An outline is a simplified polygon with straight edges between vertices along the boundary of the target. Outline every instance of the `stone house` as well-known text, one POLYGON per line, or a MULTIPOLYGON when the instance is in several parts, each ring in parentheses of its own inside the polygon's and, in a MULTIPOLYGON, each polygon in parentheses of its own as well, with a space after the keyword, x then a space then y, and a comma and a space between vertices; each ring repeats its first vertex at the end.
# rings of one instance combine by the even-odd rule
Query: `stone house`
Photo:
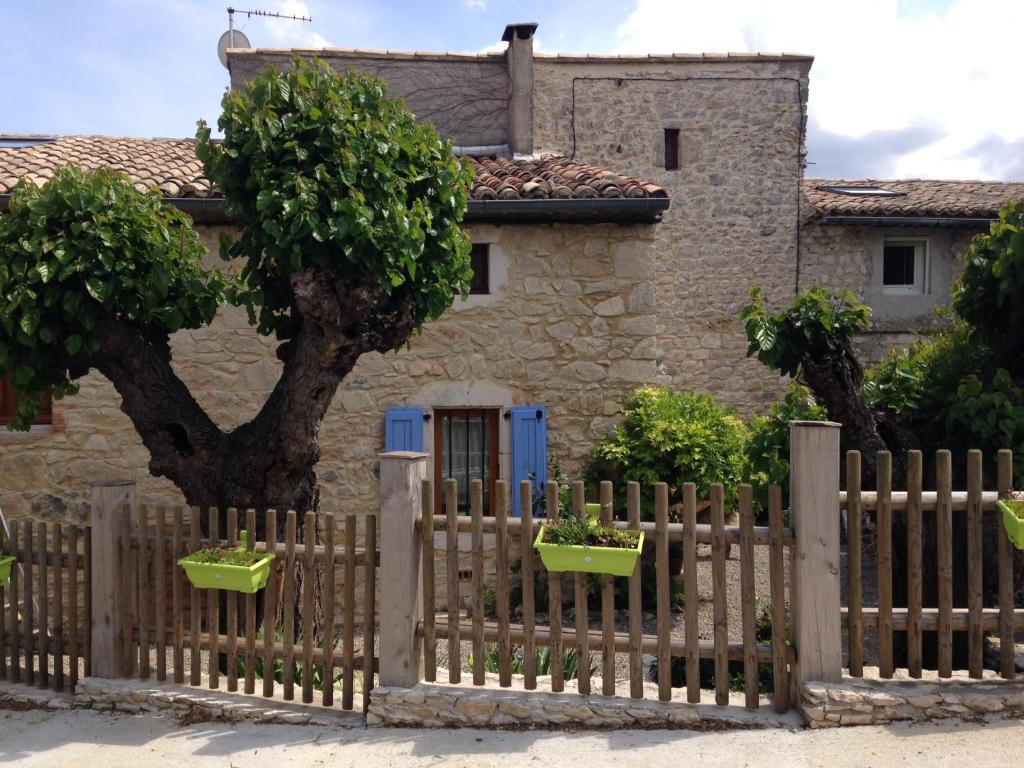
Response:
MULTIPOLYGON (((828 195, 802 179, 810 56, 760 53, 628 56, 548 55, 533 52, 534 24, 507 26, 503 53, 470 54, 326 50, 232 50, 228 55, 232 85, 239 86, 267 66, 289 66, 292 56, 320 56, 342 71, 351 67, 383 77, 421 119, 429 120, 467 156, 477 172, 465 224, 474 244, 474 292, 396 353, 365 355, 343 384, 322 429, 321 480, 325 510, 369 512, 377 507, 376 456, 383 449, 418 448, 430 454, 435 479, 481 477, 490 494, 495 478, 545 480, 551 466, 576 474, 593 444, 611 428, 629 392, 647 382, 710 393, 745 412, 761 410, 784 389, 780 378, 746 356, 747 343, 738 315, 756 281, 775 305, 789 304, 799 287, 818 282, 853 287, 870 300, 879 231, 915 237, 925 226, 933 254, 947 236, 967 231, 914 220, 889 228, 877 212, 862 222, 839 221, 828 195)), ((59 402, 30 434, 0 433, 0 505, 9 513, 83 514, 90 481, 133 478, 148 500, 173 502, 180 498, 170 484, 147 473, 148 456, 105 378, 90 373, 77 396, 59 402)), ((142 188, 159 187, 168 200, 190 214, 211 250, 228 222, 188 140, 93 137, 17 137, 0 140, 0 209, 19 178, 43 180, 65 163, 122 169, 142 188)), ((255 335, 241 311, 228 309, 208 328, 174 335, 175 369, 222 428, 254 416, 279 375, 272 342, 255 335)))
POLYGON ((804 205, 801 214, 800 285, 805 288, 814 283, 850 288, 873 309, 872 328, 859 339, 859 349, 865 360, 879 360, 892 346, 902 346, 944 322, 935 309, 950 304, 952 283, 959 274, 967 247, 976 235, 987 231, 1002 205, 1009 200, 1024 197, 1024 183, 969 181, 904 180, 897 181, 804 179, 804 205))

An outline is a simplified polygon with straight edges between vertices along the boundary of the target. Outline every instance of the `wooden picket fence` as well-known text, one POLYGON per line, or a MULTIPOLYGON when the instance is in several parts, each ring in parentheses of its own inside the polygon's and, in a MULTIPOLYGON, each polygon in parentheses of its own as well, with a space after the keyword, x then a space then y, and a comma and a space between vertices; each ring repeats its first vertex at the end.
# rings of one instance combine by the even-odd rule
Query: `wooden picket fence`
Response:
POLYGON ((244 511, 244 530, 257 531, 257 513, 265 517, 266 540, 247 537, 248 548, 276 555, 266 587, 259 595, 191 587, 177 561, 181 556, 210 546, 238 546, 241 521, 239 510, 224 511, 140 506, 135 514, 127 505, 120 510, 120 575, 123 600, 120 604, 124 669, 142 679, 204 685, 218 690, 223 680, 227 691, 254 694, 260 676, 262 697, 275 696, 277 664, 282 677, 280 692, 285 700, 293 700, 298 686, 304 703, 315 702, 315 677, 320 676, 320 704, 334 706, 335 680, 340 673, 341 709, 354 709, 354 673, 361 672, 364 709, 375 678, 376 515, 365 516, 365 532, 359 541, 356 515, 345 516, 342 546, 335 544, 335 516, 305 513, 300 542, 296 512, 286 512, 284 541, 277 541, 277 511, 244 511), (362 622, 362 656, 356 658, 356 568, 363 567, 362 622), (314 632, 316 584, 321 595, 323 632, 314 632), (293 618, 298 601, 304 621, 298 638, 293 618), (336 576, 343 577, 340 601, 335 599, 336 576), (208 535, 201 534, 203 513, 207 515, 208 535), (323 539, 316 544, 318 521, 323 539))
POLYGON ((878 453, 876 491, 861 489, 861 453, 852 450, 846 457, 847 490, 839 497, 848 518, 847 581, 848 605, 842 609, 847 634, 849 675, 863 677, 865 662, 865 630, 872 630, 877 644, 866 651, 876 655, 880 677, 892 678, 895 670, 894 634, 905 632, 906 668, 910 677, 921 678, 923 667, 922 641, 926 633, 936 633, 938 677, 952 677, 954 661, 954 632, 968 633, 968 670, 970 678, 981 679, 984 666, 984 633, 997 632, 1000 639, 999 675, 1007 679, 1014 679, 1014 631, 1024 623, 1024 610, 1015 607, 1013 549, 998 520, 997 499, 1012 493, 1012 451, 1000 450, 997 459, 997 491, 983 491, 983 455, 975 449, 967 452, 966 467, 967 491, 953 491, 951 451, 941 450, 935 454, 935 491, 923 491, 922 452, 910 451, 907 457, 906 491, 893 491, 892 456, 887 452, 878 453), (966 515, 966 606, 954 604, 954 515, 966 515), (906 607, 894 606, 893 543, 894 517, 906 529, 906 607), (865 516, 873 516, 876 529, 876 568, 874 574, 863 571, 862 523, 865 516), (994 557, 998 574, 998 595, 995 606, 983 605, 983 567, 994 557), (923 567, 923 540, 926 526, 935 526, 937 570, 928 574, 923 567), (984 521, 991 520, 990 528, 999 527, 997 551, 983 550, 984 521), (935 580, 937 600, 935 606, 923 606, 924 580, 935 580), (865 605, 863 591, 872 584, 876 587, 877 605, 865 605))
MULTIPOLYGON (((577 691, 583 695, 591 693, 590 650, 601 656, 601 694, 616 695, 616 654, 628 655, 630 698, 645 698, 642 654, 656 654, 658 700, 672 700, 671 658, 685 657, 687 702, 701 702, 699 660, 714 659, 715 704, 729 704, 729 660, 743 661, 746 708, 759 707, 758 663, 772 663, 774 709, 782 713, 789 708, 789 666, 796 658, 787 641, 786 547, 793 551, 794 533, 783 526, 782 490, 771 488, 768 527, 755 527, 751 486, 738 487, 740 526, 725 526, 724 489, 719 483, 710 489, 710 524, 697 524, 696 485, 687 482, 683 488, 683 523, 669 523, 668 485, 654 484, 655 522, 640 522, 640 484, 627 484, 627 510, 613 510, 613 485, 609 482, 600 483, 601 519, 608 524, 646 531, 647 543, 655 548, 657 580, 656 605, 642 605, 640 562, 628 580, 629 632, 617 632, 614 622, 614 576, 600 576, 600 630, 591 627, 586 574, 573 574, 575 627, 563 627, 563 597, 560 578, 549 578, 548 624, 537 625, 534 586, 538 564, 532 543, 542 520, 534 520, 532 483, 521 482, 519 517, 509 517, 510 490, 507 481, 498 480, 490 517, 485 515, 481 482, 470 483, 470 516, 458 516, 458 486, 453 479, 444 485, 446 515, 435 514, 433 482, 422 482, 422 622, 419 636, 423 639, 425 680, 432 683, 437 677, 437 641, 447 641, 448 682, 461 682, 462 641, 472 642, 472 681, 477 687, 490 684, 485 673, 485 643, 497 643, 500 687, 512 685, 511 654, 513 644, 522 645, 525 690, 537 689, 536 648, 550 647, 551 691, 564 691, 563 649, 575 647, 577 654, 577 691), (770 644, 756 643, 754 547, 769 548, 772 632, 770 644), (714 635, 712 641, 698 639, 697 544, 712 546, 714 635), (738 545, 741 576, 742 643, 729 643, 727 616, 726 557, 731 546, 738 545), (672 637, 669 560, 669 542, 682 542, 685 601, 683 638, 672 637), (467 621, 460 614, 459 533, 471 533, 471 615, 467 621), (494 534, 496 621, 485 621, 484 533, 494 534), (434 532, 444 532, 446 571, 446 611, 436 611, 434 532), (514 626, 510 620, 510 559, 521 561, 522 623, 514 626), (642 633, 642 613, 654 609, 657 617, 657 634, 642 633)), ((560 516, 557 484, 547 484, 545 508, 552 523, 560 516)), ((572 513, 584 514, 584 483, 572 483, 572 513)))
POLYGON ((10 522, 10 539, 0 543, 0 551, 17 556, 8 584, 0 590, 0 678, 58 691, 73 690, 80 675, 91 675, 91 628, 92 620, 91 587, 92 574, 91 535, 89 527, 65 526, 58 524, 23 519, 10 522))

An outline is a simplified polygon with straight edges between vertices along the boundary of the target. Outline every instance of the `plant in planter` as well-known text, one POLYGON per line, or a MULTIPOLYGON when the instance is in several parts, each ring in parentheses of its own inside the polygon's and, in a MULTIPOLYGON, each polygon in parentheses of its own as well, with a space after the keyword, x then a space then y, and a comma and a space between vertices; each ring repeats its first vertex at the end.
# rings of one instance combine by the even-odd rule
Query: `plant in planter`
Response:
POLYGON ((565 516, 555 523, 542 526, 534 543, 546 568, 554 572, 584 572, 628 576, 632 574, 643 546, 644 536, 643 532, 601 525, 589 520, 582 520, 572 516, 565 516))
POLYGON ((1001 499, 997 503, 1002 513, 1003 525, 1007 535, 1016 548, 1024 550, 1024 491, 1014 494, 1010 499, 1001 499))
POLYGON ((229 548, 214 547, 200 550, 181 558, 178 562, 184 569, 192 585, 197 588, 209 588, 250 593, 254 593, 265 587, 269 574, 271 563, 276 556, 272 553, 259 553, 247 548, 247 531, 241 531, 241 546, 229 548))

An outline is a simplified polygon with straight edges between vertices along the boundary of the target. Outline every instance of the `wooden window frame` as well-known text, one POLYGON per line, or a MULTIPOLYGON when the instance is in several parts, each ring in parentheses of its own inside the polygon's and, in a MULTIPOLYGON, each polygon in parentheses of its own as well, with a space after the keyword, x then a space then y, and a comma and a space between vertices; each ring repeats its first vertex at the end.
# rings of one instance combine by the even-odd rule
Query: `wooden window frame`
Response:
POLYGON ((881 269, 882 274, 881 287, 883 295, 892 296, 920 296, 929 294, 929 240, 924 237, 886 237, 883 242, 881 269), (890 246, 899 247, 912 247, 914 251, 914 282, 910 284, 900 283, 890 284, 885 282, 886 251, 890 246))
MULTIPOLYGON (((2 376, 0 380, 0 427, 5 427, 14 418, 17 412, 17 397, 11 384, 9 376, 2 376)), ((40 411, 36 418, 30 423, 34 426, 48 426, 53 424, 52 398, 45 394, 41 399, 40 411)))
MULTIPOLYGON (((480 408, 435 408, 433 414, 434 440, 433 444, 434 462, 435 506, 436 514, 445 514, 443 486, 445 477, 443 471, 444 458, 443 453, 443 425, 444 417, 484 417, 487 421, 488 433, 487 437, 488 463, 488 486, 485 493, 484 516, 493 516, 492 507, 496 492, 496 482, 499 478, 500 466, 499 450, 500 446, 501 408, 478 407, 480 408)), ((469 498, 464 500, 468 506, 469 498)))

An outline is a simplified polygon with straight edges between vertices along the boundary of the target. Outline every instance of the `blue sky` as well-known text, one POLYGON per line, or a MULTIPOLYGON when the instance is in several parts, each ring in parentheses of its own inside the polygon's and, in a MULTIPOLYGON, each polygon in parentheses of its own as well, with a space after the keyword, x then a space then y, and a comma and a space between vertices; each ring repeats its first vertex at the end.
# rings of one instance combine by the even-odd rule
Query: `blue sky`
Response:
MULTIPOLYGON (((863 177, 1024 178, 1024 100, 1015 97, 1019 30, 1024 28, 1024 3, 1019 0, 862 0, 855 4, 833 0, 576 0, 443 0, 412 2, 389 0, 263 0, 249 7, 312 15, 313 24, 235 17, 255 47, 321 46, 476 51, 494 46, 508 21, 538 21, 538 49, 547 52, 634 52, 760 50, 813 53, 808 135, 809 175, 863 177)), ((215 122, 228 74, 216 59, 215 42, 228 25, 225 0, 87 0, 8 0, 0 6, 5 74, 0 96, 0 132, 85 133, 144 136, 192 136, 199 117, 215 122)))

